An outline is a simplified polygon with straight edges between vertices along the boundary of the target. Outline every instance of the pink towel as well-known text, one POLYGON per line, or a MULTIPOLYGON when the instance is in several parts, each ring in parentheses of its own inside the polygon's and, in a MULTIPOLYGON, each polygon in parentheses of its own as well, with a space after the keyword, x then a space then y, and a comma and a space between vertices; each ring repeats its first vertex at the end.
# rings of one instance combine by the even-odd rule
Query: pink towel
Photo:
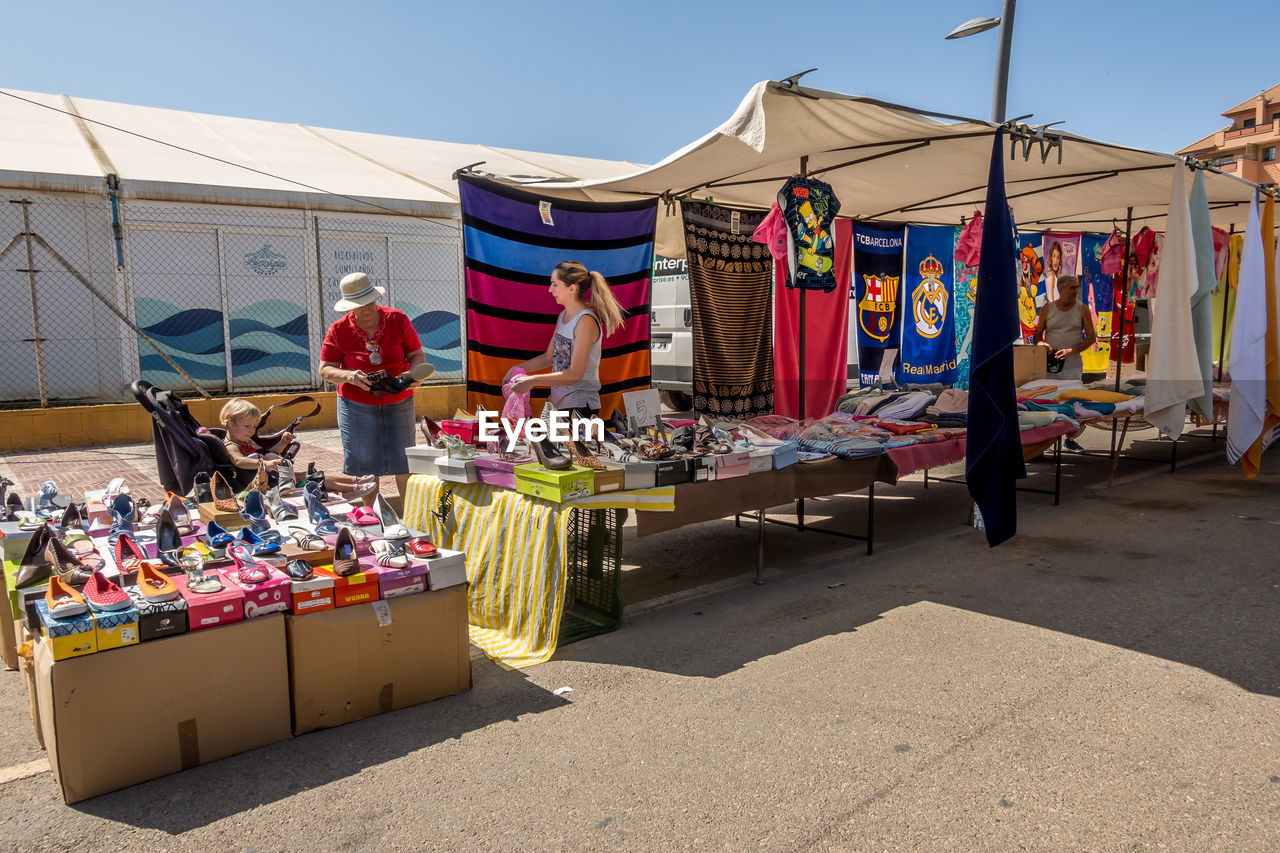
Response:
POLYGON ((781 210, 776 202, 772 205, 769 213, 752 234, 754 242, 766 244, 773 259, 777 261, 786 257, 788 253, 787 246, 787 228, 781 210))
POLYGON ((979 211, 975 211, 972 220, 964 226, 958 239, 954 254, 954 260, 967 266, 977 268, 979 261, 982 232, 982 216, 979 211))

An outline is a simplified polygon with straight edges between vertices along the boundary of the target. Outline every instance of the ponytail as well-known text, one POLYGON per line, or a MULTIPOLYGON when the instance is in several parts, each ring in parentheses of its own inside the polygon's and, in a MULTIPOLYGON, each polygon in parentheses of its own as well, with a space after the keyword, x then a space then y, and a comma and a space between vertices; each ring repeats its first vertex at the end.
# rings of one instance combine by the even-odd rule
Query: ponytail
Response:
POLYGON ((576 261, 564 261, 557 265, 554 270, 564 283, 577 289, 578 297, 596 313, 602 327, 603 336, 611 336, 625 321, 624 312, 604 277, 597 271, 588 271, 584 265, 576 261))

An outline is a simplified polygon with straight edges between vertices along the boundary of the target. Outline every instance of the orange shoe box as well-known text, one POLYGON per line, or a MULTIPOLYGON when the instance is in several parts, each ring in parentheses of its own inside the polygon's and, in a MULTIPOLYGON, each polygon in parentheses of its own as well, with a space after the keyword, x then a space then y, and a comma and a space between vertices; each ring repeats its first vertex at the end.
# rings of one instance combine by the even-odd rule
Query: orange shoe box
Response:
POLYGON ((292 602, 291 609, 295 615, 300 615, 331 610, 335 607, 334 594, 335 584, 332 575, 318 573, 313 577, 304 581, 290 580, 290 586, 292 602))
POLYGON ((339 608, 380 600, 379 577, 375 571, 365 571, 346 576, 338 576, 329 568, 320 568, 315 571, 318 576, 332 578, 334 583, 334 607, 339 608))

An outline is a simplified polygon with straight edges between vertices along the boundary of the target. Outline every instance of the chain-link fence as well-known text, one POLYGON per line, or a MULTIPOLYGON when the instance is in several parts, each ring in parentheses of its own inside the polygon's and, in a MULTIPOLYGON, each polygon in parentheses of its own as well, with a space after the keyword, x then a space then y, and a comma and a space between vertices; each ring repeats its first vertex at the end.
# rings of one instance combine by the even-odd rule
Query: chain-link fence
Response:
POLYGON ((0 199, 0 358, 8 369, 0 372, 0 400, 9 406, 132 400, 128 385, 137 378, 180 392, 257 393, 322 387, 315 370, 324 333, 334 319, 340 278, 360 270, 388 291, 384 303, 405 310, 419 334, 429 361, 437 367, 431 383, 463 381, 461 254, 458 221, 381 213, 365 215, 277 208, 255 208, 9 192, 0 199))

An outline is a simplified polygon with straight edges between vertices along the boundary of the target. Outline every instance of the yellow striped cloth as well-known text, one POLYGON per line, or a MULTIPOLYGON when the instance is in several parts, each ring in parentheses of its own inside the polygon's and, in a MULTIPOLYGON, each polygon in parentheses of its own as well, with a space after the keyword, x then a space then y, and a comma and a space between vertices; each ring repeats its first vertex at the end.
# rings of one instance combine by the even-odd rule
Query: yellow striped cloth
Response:
POLYGON ((486 484, 462 484, 443 481, 432 475, 410 476, 401 520, 411 528, 424 531, 440 547, 465 552, 471 641, 504 667, 519 668, 548 660, 557 645, 566 585, 568 508, 592 509, 619 508, 673 511, 674 487, 665 487, 586 497, 562 505, 486 484), (441 520, 441 499, 452 493, 452 504, 448 526, 441 520))

